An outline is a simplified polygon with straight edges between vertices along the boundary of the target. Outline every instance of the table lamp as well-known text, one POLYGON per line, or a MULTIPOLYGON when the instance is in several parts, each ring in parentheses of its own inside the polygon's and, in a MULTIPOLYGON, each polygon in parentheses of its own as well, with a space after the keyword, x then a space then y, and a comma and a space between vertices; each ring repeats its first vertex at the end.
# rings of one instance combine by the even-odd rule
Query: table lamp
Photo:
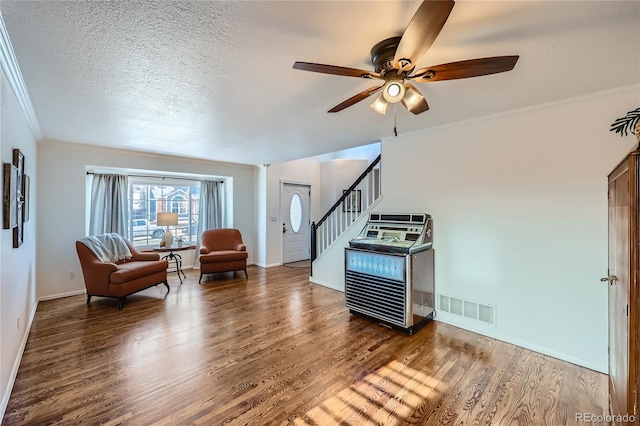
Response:
POLYGON ((174 238, 172 234, 169 229, 169 226, 178 226, 178 213, 167 212, 157 213, 157 226, 166 226, 167 229, 163 236, 162 241, 165 247, 170 247, 173 243, 174 238))

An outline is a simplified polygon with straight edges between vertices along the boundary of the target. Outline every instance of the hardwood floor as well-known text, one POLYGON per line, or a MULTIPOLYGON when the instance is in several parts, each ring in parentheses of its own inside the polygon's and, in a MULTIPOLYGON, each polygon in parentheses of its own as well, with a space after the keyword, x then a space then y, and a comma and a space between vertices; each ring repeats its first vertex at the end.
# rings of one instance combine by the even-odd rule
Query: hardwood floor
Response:
POLYGON ((607 405, 607 377, 602 374, 438 322, 431 322, 412 337, 354 316, 344 307, 343 293, 308 283, 308 268, 277 267, 266 270, 250 266, 248 281, 243 273, 210 275, 198 286, 198 272, 186 270, 188 278, 181 287, 174 273, 170 274, 171 293, 160 285, 128 298, 123 311, 118 311, 116 299, 95 298, 86 306, 84 295, 43 302, 38 308, 13 391, 3 421, 3 425, 84 424, 177 425, 188 424, 215 425, 273 424, 318 425, 418 424, 423 425, 559 425, 576 424, 576 413, 603 414, 607 405))

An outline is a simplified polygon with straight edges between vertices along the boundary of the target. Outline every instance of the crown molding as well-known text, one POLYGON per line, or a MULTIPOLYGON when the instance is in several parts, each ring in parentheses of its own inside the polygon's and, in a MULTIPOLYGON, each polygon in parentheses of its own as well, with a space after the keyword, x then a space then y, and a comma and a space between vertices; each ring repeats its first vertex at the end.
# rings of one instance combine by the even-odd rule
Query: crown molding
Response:
POLYGON ((14 93, 23 112, 29 127, 33 135, 36 140, 42 139, 43 136, 39 125, 25 84, 11 44, 7 30, 1 12, 0 14, 0 65, 7 79, 9 85, 14 93))
MULTIPOLYGON (((637 83, 620 87, 568 98, 548 102, 544 103, 496 113, 455 122, 448 123, 427 128, 404 133, 404 135, 410 135, 430 132, 485 121, 503 117, 515 116, 565 105, 589 102, 596 99, 628 94, 629 93, 636 93, 640 94, 640 83, 637 83)), ((395 139, 390 136, 382 137, 383 140, 390 140, 395 139)))

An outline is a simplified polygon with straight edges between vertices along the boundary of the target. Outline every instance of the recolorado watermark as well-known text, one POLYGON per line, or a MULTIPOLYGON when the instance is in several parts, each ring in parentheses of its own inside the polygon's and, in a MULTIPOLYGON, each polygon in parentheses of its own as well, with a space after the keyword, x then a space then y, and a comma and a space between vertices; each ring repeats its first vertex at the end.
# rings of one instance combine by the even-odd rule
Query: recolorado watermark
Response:
POLYGON ((616 415, 601 413, 603 414, 593 413, 575 413, 575 423, 610 423, 614 422, 615 424, 622 423, 631 423, 635 421, 635 416, 631 414, 616 415))

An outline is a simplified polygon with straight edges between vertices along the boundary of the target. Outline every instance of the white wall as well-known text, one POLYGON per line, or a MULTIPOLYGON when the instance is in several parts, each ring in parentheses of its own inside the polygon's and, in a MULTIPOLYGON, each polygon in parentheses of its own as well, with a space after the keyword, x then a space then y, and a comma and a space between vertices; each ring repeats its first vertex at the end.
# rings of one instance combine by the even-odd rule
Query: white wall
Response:
POLYGON ((259 241, 261 257, 261 261, 256 262, 259 266, 266 267, 281 265, 283 261, 282 234, 282 219, 280 209, 280 188, 282 182, 311 184, 311 221, 318 220, 320 193, 320 174, 318 161, 312 158, 308 158, 288 162, 264 166, 265 170, 260 173, 266 173, 266 177, 260 174, 256 180, 264 185, 259 190, 266 192, 266 196, 263 200, 265 207, 257 207, 262 216, 257 218, 264 230, 264 240, 259 241), (277 218, 273 222, 271 218, 277 218))
POLYGON ((406 135, 383 141, 383 200, 376 210, 426 212, 433 216, 434 225, 435 273, 436 293, 493 305, 497 307, 497 327, 488 327, 439 311, 438 319, 601 371, 607 372, 607 287, 598 280, 607 274, 607 174, 636 145, 633 136, 622 138, 608 130, 613 120, 640 106, 640 92, 637 86, 542 107, 406 135))
POLYGON ((370 162, 367 160, 336 159, 338 160, 325 161, 320 163, 320 179, 322 183, 320 190, 320 214, 325 214, 335 203, 342 195, 342 191, 348 189, 365 170, 368 166, 370 162))
POLYGON ((254 190, 254 166, 171 157, 67 143, 45 141, 38 143, 38 175, 40 179, 37 196, 39 203, 37 250, 37 286, 39 298, 47 298, 85 291, 81 271, 75 248, 75 241, 85 235, 86 223, 86 165, 175 172, 228 176, 233 178, 233 226, 240 230, 249 253, 248 263, 253 263, 255 249, 254 190), (69 271, 75 271, 77 279, 69 279, 69 271))
POLYGON ((38 180, 36 173, 36 142, 13 92, 9 87, 4 75, 1 78, 0 133, 0 154, 2 163, 12 163, 12 149, 19 148, 25 157, 25 172, 30 178, 30 220, 24 225, 24 243, 18 248, 13 248, 13 237, 12 230, 1 229, 0 234, 0 394, 2 396, 2 404, 0 408, 0 419, 6 408, 22 351, 27 338, 29 325, 36 308, 35 252, 37 205, 35 193, 38 180), (20 327, 16 324, 20 316, 20 327))

